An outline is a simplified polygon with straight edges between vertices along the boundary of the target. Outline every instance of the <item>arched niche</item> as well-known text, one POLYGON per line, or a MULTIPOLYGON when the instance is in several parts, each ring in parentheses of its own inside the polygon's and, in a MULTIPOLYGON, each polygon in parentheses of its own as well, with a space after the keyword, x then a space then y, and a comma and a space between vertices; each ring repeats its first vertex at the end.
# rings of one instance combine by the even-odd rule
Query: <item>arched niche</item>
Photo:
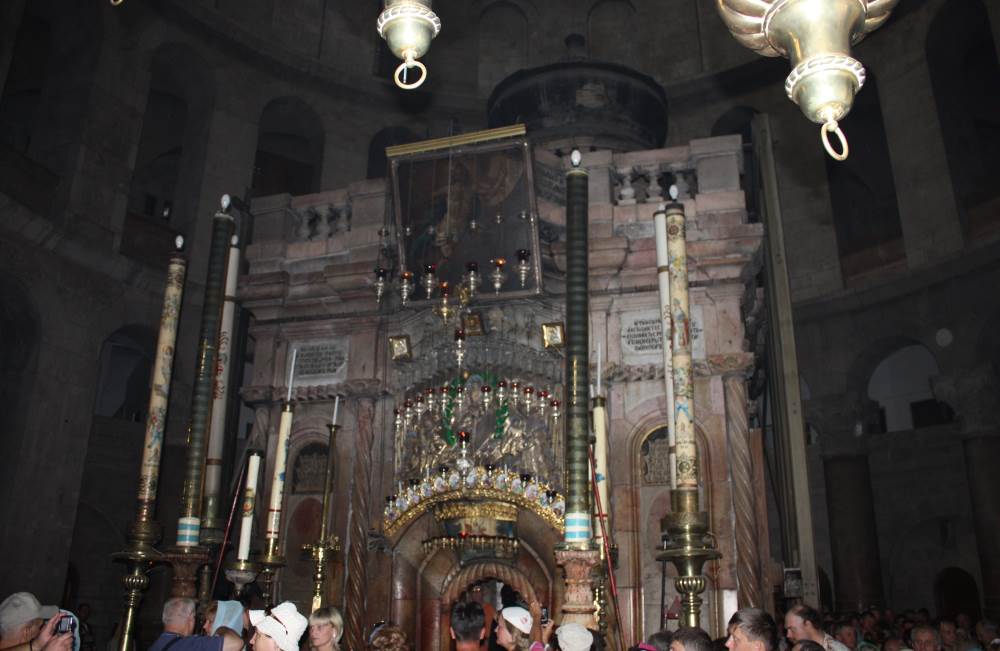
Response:
POLYGON ((972 244, 985 236, 995 237, 1000 230, 1000 190, 995 181, 995 153, 1000 147, 1000 122, 995 118, 1000 112, 1000 68, 986 7, 981 0, 948 0, 939 10, 928 30, 926 45, 927 62, 951 179, 967 240, 972 244))
POLYGON ((323 155, 324 129, 319 116, 313 108, 299 97, 287 96, 271 100, 263 109, 259 123, 252 187, 256 196, 285 193, 297 195, 319 192, 323 155))
POLYGON ((834 218, 838 249, 844 281, 847 286, 862 284, 874 276, 896 273, 905 269, 906 265, 902 226, 898 208, 895 184, 879 99, 877 79, 869 72, 865 86, 857 95, 850 113, 841 123, 844 132, 850 135, 852 146, 849 158, 844 161, 836 161, 829 157, 824 157, 834 218))
POLYGON ((523 10, 516 4, 507 0, 502 0, 488 5, 479 16, 478 72, 479 90, 481 95, 488 96, 499 82, 511 74, 528 66, 528 19, 523 10))
POLYGON ((928 426, 944 424, 954 420, 954 413, 951 407, 935 399, 930 381, 940 373, 937 361, 929 349, 920 344, 911 344, 899 348, 884 357, 873 370, 867 386, 868 397, 879 404, 881 419, 881 431, 889 432, 910 430, 928 426))
POLYGON ((155 335, 147 325, 131 324, 118 329, 102 343, 98 366, 97 387, 94 405, 94 415, 106 418, 122 419, 134 422, 144 422, 148 408, 151 372, 155 354, 155 335))
POLYGON ((380 130, 372 138, 369 144, 367 163, 367 172, 366 179, 385 178, 387 173, 387 163, 386 148, 391 146, 405 144, 417 141, 421 138, 409 128, 400 126, 392 126, 380 130))
MULTIPOLYGON (((633 639, 647 639, 649 635, 660 630, 661 595, 664 567, 655 557, 661 546, 661 519, 672 510, 669 472, 666 462, 658 458, 666 452, 667 425, 658 417, 647 420, 635 429, 631 438, 631 475, 629 483, 636 496, 624 502, 631 506, 630 512, 615 508, 616 494, 612 490, 612 510, 616 532, 624 528, 619 518, 628 517, 634 532, 631 569, 637 595, 633 625, 633 639), (650 475, 651 459, 656 457, 658 472, 650 475)), ((699 488, 699 502, 701 509, 709 513, 709 523, 715 522, 712 514, 713 494, 712 450, 704 430, 696 424, 696 442, 698 450, 699 488)), ((678 595, 673 580, 677 571, 668 563, 665 569, 667 579, 661 603, 670 605, 678 595)), ((704 568, 710 591, 715 586, 711 564, 704 568)), ((702 611, 710 617, 715 609, 707 605, 702 611)), ((714 630, 710 624, 705 625, 706 630, 714 630)))
POLYGON ((639 20, 635 7, 627 0, 601 0, 593 5, 587 17, 587 41, 590 58, 632 66, 641 58, 638 51, 639 39, 635 37, 639 32, 639 20))

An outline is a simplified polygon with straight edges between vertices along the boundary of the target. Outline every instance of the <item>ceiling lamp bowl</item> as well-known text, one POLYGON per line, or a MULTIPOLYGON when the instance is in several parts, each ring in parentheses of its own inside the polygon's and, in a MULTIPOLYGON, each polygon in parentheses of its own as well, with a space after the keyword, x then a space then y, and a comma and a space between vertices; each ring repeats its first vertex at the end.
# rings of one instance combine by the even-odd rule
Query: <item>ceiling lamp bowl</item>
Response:
POLYGON ((732 34, 740 43, 764 56, 782 56, 790 59, 793 69, 786 80, 785 89, 788 96, 811 121, 821 124, 821 139, 828 153, 837 160, 845 160, 849 152, 846 139, 838 124, 850 111, 855 95, 865 83, 865 72, 863 64, 851 57, 851 46, 882 25, 888 18, 898 0, 716 0, 718 11, 732 34), (840 140, 840 152, 834 149, 828 139, 831 132, 840 140))
POLYGON ((425 65, 417 60, 428 51, 432 40, 437 36, 441 29, 441 21, 431 9, 431 0, 385 0, 384 9, 377 19, 377 30, 395 56, 403 61, 396 69, 393 77, 396 84, 401 88, 408 90, 419 87, 427 79, 427 70, 425 65), (419 77, 413 81, 408 80, 410 70, 414 68, 418 69, 419 77))

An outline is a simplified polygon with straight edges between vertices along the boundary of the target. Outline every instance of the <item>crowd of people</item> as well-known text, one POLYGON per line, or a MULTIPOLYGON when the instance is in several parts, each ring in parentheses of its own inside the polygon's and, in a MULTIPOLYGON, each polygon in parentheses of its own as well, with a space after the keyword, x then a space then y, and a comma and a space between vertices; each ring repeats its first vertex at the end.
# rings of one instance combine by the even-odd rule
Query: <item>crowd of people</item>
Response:
MULTIPOLYGON (((804 605, 795 605, 784 614, 781 627, 769 613, 758 609, 738 610, 728 622, 727 636, 714 640, 700 627, 659 631, 629 651, 864 651, 1000 651, 1000 634, 996 623, 984 618, 976 622, 966 614, 932 619, 926 610, 909 610, 899 614, 875 608, 837 619, 804 605)), ((237 601, 213 601, 203 613, 200 634, 195 635, 198 614, 196 601, 186 598, 169 598, 162 610, 163 632, 147 651, 339 651, 344 629, 343 618, 337 608, 323 607, 306 617, 289 600, 269 609, 254 610, 237 601)), ((484 597, 481 584, 468 591, 451 607, 448 629, 456 651, 604 651, 603 638, 576 622, 556 624, 536 600, 527 604, 507 585, 500 591, 498 607, 484 597)), ((33 594, 19 591, 0 602, 0 651, 94 651, 93 636, 87 623, 90 609, 81 604, 78 614, 41 604, 33 594)), ((390 623, 378 623, 367 638, 367 651, 412 651, 412 646, 401 628, 390 623)))

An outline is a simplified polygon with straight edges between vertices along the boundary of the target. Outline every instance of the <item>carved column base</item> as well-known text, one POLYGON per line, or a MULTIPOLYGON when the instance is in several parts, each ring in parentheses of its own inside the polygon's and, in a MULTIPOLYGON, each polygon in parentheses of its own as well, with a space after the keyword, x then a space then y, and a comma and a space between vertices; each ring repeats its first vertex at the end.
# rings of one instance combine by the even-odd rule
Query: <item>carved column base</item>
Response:
POLYGON ((563 615, 561 623, 578 623, 591 630, 598 629, 595 614, 593 570, 601 562, 600 553, 597 549, 580 550, 576 549, 556 549, 555 554, 557 564, 565 570, 565 595, 562 610, 563 615))
POLYGON ((164 554, 163 560, 173 568, 173 575, 170 598, 182 597, 195 599, 198 597, 197 578, 199 568, 209 562, 208 550, 204 547, 197 546, 189 548, 173 548, 164 554))

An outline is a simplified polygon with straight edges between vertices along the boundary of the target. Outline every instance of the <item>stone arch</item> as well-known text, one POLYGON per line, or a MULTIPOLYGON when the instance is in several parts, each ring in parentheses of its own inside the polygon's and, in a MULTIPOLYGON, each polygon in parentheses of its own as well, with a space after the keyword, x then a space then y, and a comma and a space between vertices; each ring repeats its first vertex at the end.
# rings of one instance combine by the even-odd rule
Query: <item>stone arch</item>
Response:
POLYGON ((939 617, 952 617, 963 612, 971 616, 974 622, 980 618, 981 613, 980 590, 974 577, 964 569, 957 567, 947 567, 940 571, 934 579, 934 593, 935 611, 939 617))
POLYGON ((878 80, 870 71, 863 91, 858 93, 850 114, 841 121, 844 130, 854 142, 865 143, 853 149, 848 160, 839 162, 828 157, 824 158, 839 255, 845 284, 849 286, 865 283, 871 276, 897 272, 906 268, 902 226, 898 208, 895 184, 878 91, 878 80))
POLYGON ((932 352, 921 344, 912 344, 895 349, 881 360, 872 372, 867 385, 867 396, 879 404, 881 412, 881 431, 889 432, 913 429, 930 424, 942 424, 954 420, 954 412, 950 407, 935 400, 932 388, 932 379, 939 375, 940 369, 932 352))
POLYGON ((270 100, 262 110, 259 125, 252 186, 255 196, 285 193, 296 195, 309 194, 319 191, 323 157, 324 129, 320 117, 308 103, 296 96, 284 96, 270 100))
POLYGON ((484 561, 467 565, 456 574, 449 578, 442 596, 442 601, 449 604, 458 598, 464 586, 479 580, 489 578, 496 578, 512 586, 524 596, 529 603, 538 600, 538 596, 534 588, 523 573, 512 566, 508 564, 495 561, 484 561))
POLYGON ((639 39, 627 37, 639 33, 639 20, 635 6, 627 0, 599 0, 589 10, 587 18, 587 34, 588 50, 591 58, 626 65, 634 65, 638 58, 639 39))
POLYGON ((509 0, 500 0, 487 5, 479 15, 478 72, 479 90, 481 95, 489 96, 495 86, 506 77, 519 70, 528 67, 529 55, 529 20, 522 8, 509 0))
POLYGON ((368 147, 367 170, 366 179, 385 178, 387 173, 387 163, 386 148, 390 146, 405 144, 417 141, 421 138, 408 127, 400 126, 391 126, 379 130, 371 139, 368 147))
POLYGON ((926 57, 948 165, 961 221, 968 241, 973 242, 985 235, 995 236, 1000 230, 1000 219, 995 216, 1000 208, 1000 192, 995 183, 993 156, 1000 144, 1000 127, 996 126, 995 116, 1000 112, 1000 66, 985 4, 980 0, 950 0, 942 5, 929 26, 926 41, 926 57))

